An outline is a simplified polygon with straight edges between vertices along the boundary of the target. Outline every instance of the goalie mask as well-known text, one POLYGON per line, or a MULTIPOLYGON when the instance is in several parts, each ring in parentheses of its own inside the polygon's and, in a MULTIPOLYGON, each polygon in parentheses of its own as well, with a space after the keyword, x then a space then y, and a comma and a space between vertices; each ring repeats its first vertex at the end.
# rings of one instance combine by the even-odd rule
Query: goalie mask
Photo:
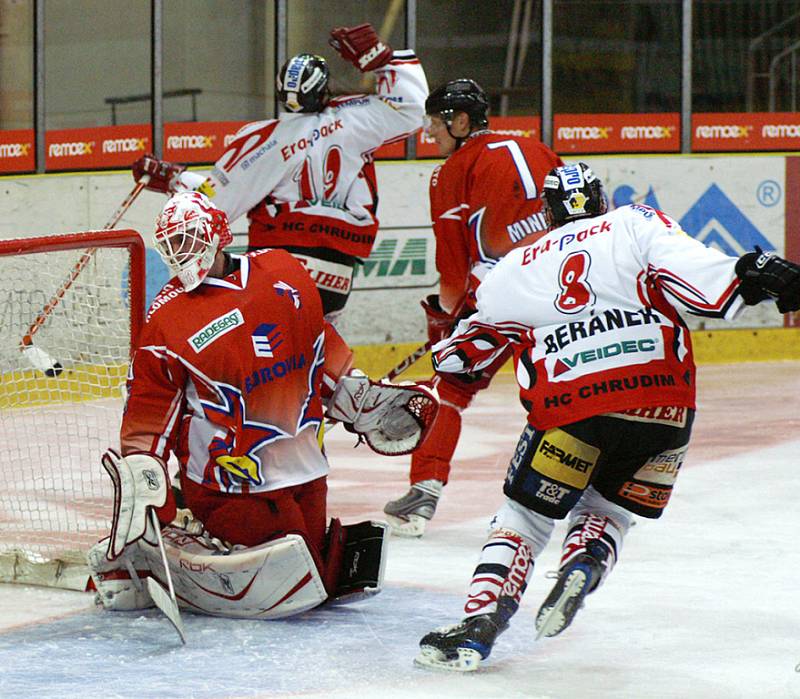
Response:
POLYGON ((608 209, 608 201, 600 180, 586 163, 579 162, 552 169, 545 177, 541 195, 544 215, 552 229, 574 220, 593 217, 604 214, 608 209))
POLYGON ((426 99, 425 106, 426 115, 433 116, 439 116, 447 126, 449 131, 454 115, 458 112, 463 112, 468 115, 471 129, 482 129, 488 127, 488 113, 489 103, 484 91, 478 83, 470 79, 458 79, 449 82, 433 90, 426 99))
POLYGON ((331 94, 328 89, 329 71, 328 64, 323 57, 306 53, 302 53, 294 56, 285 63, 279 72, 276 81, 279 99, 287 111, 298 113, 316 113, 322 111, 327 104, 331 94))
POLYGON ((199 192, 191 191, 176 194, 169 200, 156 221, 155 247, 173 275, 177 276, 186 291, 194 290, 206 277, 214 262, 217 252, 232 242, 232 236, 226 214, 211 203, 209 199, 199 192))

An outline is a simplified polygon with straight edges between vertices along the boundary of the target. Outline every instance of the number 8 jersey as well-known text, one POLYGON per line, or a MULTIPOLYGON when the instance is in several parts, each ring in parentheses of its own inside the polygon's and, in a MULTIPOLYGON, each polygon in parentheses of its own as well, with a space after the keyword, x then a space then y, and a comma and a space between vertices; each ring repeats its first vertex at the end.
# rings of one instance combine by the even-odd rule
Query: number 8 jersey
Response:
POLYGON ((546 226, 541 209, 539 190, 545 176, 552 168, 563 164, 559 157, 538 140, 489 131, 475 132, 433 173, 430 184, 431 215, 436 241, 436 265, 440 275, 440 304, 450 312, 457 306, 467 291, 473 291, 479 281, 492 266, 512 248, 527 244, 544 234, 546 226))
POLYGON ((743 306, 734 269, 736 260, 687 236, 674 219, 645 205, 625 206, 601 216, 572 221, 548 233, 533 244, 509 252, 486 277, 477 292, 478 313, 461 322, 453 335, 434 347, 434 366, 441 371, 459 372, 487 367, 509 342, 513 343, 517 377, 524 403, 530 406, 529 421, 536 428, 547 429, 604 413, 659 406, 695 407, 695 372, 690 335, 678 311, 700 316, 734 319, 743 306))

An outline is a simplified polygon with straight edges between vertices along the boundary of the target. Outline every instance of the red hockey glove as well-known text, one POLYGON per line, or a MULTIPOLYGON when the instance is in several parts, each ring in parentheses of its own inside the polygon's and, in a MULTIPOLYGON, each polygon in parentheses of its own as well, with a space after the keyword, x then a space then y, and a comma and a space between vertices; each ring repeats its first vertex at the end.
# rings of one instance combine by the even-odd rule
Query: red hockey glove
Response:
POLYGON ((448 336, 449 336, 455 324, 456 319, 441 308, 438 295, 430 295, 420 302, 420 303, 426 314, 428 338, 433 345, 448 336))
POLYGON ((371 24, 365 23, 352 28, 344 27, 335 28, 330 33, 329 44, 346 60, 350 62, 363 73, 375 70, 385 65, 391 60, 393 53, 391 48, 381 41, 371 24))
POLYGON ((150 190, 170 194, 175 192, 174 187, 180 174, 186 170, 185 166, 159 160, 151 154, 145 154, 133 163, 132 170, 134 180, 138 183, 145 173, 150 178, 146 188, 150 190))

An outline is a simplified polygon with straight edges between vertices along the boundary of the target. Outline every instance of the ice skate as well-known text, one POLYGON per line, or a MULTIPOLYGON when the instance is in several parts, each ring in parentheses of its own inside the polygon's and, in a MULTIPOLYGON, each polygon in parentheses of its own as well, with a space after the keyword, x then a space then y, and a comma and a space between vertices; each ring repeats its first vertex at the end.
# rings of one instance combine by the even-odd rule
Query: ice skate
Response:
POLYGON ((470 672, 476 670, 489 655, 497 637, 508 625, 499 625, 495 614, 483 614, 466 618, 457 624, 439 628, 425 635, 420 642, 420 651, 414 661, 417 666, 461 672, 470 672))
POLYGON ((433 479, 429 479, 413 484, 407 493, 399 499, 388 502, 384 508, 392 533, 397 536, 408 537, 421 537, 425 530, 427 523, 433 516, 443 488, 443 482, 433 479))
POLYGON ((551 637, 559 634, 571 624, 578 611, 583 605, 586 595, 596 587, 602 573, 602 563, 596 555, 591 554, 592 549, 587 548, 587 552, 576 557, 569 565, 559 572, 557 582, 541 606, 536 618, 537 639, 544 636, 551 637))

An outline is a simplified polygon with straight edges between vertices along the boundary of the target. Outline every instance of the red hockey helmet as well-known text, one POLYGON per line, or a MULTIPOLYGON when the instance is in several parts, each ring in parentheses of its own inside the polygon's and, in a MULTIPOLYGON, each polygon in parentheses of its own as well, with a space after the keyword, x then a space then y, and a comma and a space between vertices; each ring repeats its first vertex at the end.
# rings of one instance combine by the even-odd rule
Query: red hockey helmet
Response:
POLYGON ((190 291, 198 286, 207 275, 214 261, 217 252, 232 242, 232 235, 226 214, 211 203, 209 199, 199 192, 191 191, 179 193, 170 198, 156 221, 155 244, 157 250, 174 275, 178 277, 186 291, 190 291))

